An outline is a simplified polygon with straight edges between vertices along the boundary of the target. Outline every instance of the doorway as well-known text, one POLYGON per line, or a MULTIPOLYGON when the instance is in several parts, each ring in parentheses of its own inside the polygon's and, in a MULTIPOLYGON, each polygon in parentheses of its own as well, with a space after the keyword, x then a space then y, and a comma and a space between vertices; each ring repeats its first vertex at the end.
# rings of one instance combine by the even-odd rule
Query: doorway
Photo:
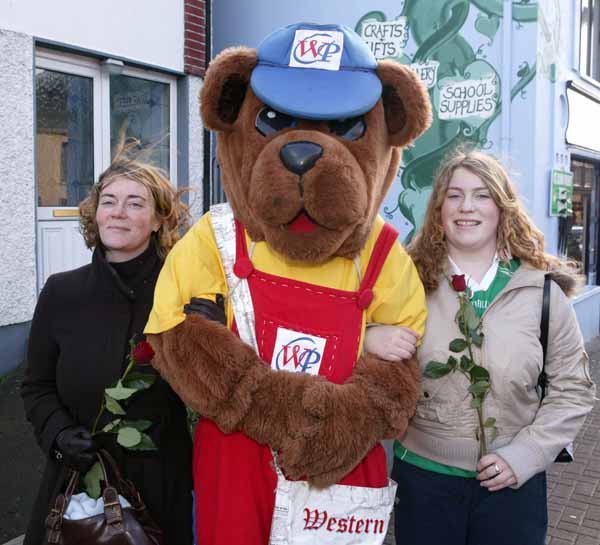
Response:
POLYGON ((121 129, 125 128, 127 135, 137 139, 142 147, 152 146, 151 161, 167 172, 175 184, 177 179, 176 135, 177 91, 176 77, 125 66, 122 62, 103 62, 98 59, 66 54, 39 48, 36 52, 35 84, 36 92, 36 182, 38 289, 42 288, 49 275, 90 263, 91 253, 86 247, 79 231, 78 206, 102 171, 108 167, 121 129))
POLYGON ((559 242, 561 253, 566 257, 580 264, 581 272, 585 274, 587 283, 591 285, 597 285, 598 220, 599 211, 598 194, 598 181, 600 177, 600 163, 581 158, 573 158, 571 164, 571 172, 573 172, 573 215, 561 219, 559 242))

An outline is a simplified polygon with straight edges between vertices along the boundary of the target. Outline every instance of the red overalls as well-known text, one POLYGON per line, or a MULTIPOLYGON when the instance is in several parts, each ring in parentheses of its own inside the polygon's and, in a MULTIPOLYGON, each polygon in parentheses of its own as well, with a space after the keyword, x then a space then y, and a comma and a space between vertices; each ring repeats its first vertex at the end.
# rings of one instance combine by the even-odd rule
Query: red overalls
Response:
MULTIPOLYGON (((376 243, 364 278, 357 292, 343 291, 275 276, 254 269, 248 254, 243 228, 236 222, 236 259, 234 271, 237 276, 247 278, 254 307, 256 338, 261 357, 268 365, 273 359, 272 367, 315 373, 318 365, 318 373, 334 383, 342 383, 350 376, 357 359, 362 326, 362 313, 372 300, 372 288, 387 256, 397 237, 397 232, 385 223, 376 243), (281 330, 287 335, 274 356, 276 340, 281 343, 281 330), (295 335, 303 347, 288 340, 295 335)), ((270 447, 260 445, 240 432, 224 435, 211 420, 201 418, 195 432, 193 466, 196 503, 197 545, 268 545, 277 480, 270 447)), ((388 485, 385 452, 379 444, 365 458, 340 484, 379 488, 388 485)))

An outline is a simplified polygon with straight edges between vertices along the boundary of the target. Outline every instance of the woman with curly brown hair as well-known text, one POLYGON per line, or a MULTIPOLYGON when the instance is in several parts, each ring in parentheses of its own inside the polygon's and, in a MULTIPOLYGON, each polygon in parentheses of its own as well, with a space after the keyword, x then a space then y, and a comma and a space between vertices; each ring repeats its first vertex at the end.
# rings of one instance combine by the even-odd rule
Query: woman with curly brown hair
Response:
MULTIPOLYGON (((397 545, 440 543, 455 545, 543 544, 547 526, 545 471, 563 448, 573 440, 594 402, 594 387, 588 373, 588 360, 569 296, 574 292, 576 277, 569 266, 545 252, 543 236, 526 213, 504 168, 498 161, 480 152, 456 153, 442 164, 435 181, 422 228, 409 247, 427 294, 428 317, 421 346, 416 351, 423 373, 422 390, 416 413, 405 436, 395 444, 393 478, 398 482, 395 527, 397 545), (549 329, 545 370, 550 383, 543 401, 536 386, 543 364, 540 328, 545 275, 550 274, 549 329)), ((379 354, 393 341, 406 340, 406 333, 389 327, 372 327, 367 334, 365 350, 379 354)))
POLYGON ((138 370, 152 376, 153 384, 132 398, 127 408, 127 420, 143 419, 152 423, 147 431, 158 450, 127 450, 117 445, 113 434, 90 435, 93 428, 99 430, 110 420, 95 422, 106 387, 116 382, 127 365, 131 340, 139 341, 152 306, 155 283, 164 259, 187 223, 188 212, 177 191, 159 169, 129 156, 132 144, 123 148, 80 205, 81 229, 87 245, 93 252, 92 263, 75 270, 53 275, 46 282, 36 307, 30 334, 27 369, 22 391, 27 417, 33 425, 37 441, 48 458, 24 544, 39 545, 44 541, 44 522, 50 507, 64 482, 68 468, 87 470, 95 460, 95 451, 100 446, 108 450, 117 461, 124 476, 133 481, 151 515, 164 532, 166 544, 183 545, 192 543, 191 446, 184 404, 149 364, 138 370))

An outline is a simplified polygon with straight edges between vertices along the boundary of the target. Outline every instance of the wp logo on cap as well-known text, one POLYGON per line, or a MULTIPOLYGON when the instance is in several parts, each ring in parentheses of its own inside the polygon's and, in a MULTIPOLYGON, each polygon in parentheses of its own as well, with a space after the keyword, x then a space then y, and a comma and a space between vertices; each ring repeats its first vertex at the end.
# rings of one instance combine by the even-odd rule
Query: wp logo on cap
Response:
POLYGON ((323 25, 308 23, 297 23, 276 30, 263 40, 257 50, 257 63, 252 73, 250 84, 255 95, 268 106, 278 111, 300 119, 319 120, 345 119, 361 115, 372 109, 381 96, 382 86, 376 72, 377 63, 368 45, 349 27, 335 24, 323 25))
POLYGON ((335 31, 327 32, 316 32, 313 30, 296 30, 289 63, 289 67, 308 68, 317 68, 329 70, 339 70, 342 55, 344 39, 343 33, 335 31))

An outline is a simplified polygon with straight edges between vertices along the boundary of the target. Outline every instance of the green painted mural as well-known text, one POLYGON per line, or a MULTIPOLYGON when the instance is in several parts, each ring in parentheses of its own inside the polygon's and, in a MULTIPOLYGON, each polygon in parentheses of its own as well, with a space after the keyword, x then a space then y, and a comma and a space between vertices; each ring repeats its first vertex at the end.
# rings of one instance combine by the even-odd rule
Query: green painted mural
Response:
MULTIPOLYGON (((433 122, 431 128, 417 141, 415 146, 403 152, 403 167, 400 174, 401 189, 393 206, 385 206, 383 210, 389 220, 401 214, 410 225, 405 237, 406 243, 420 226, 431 190, 433 176, 442 158, 450 151, 459 145, 471 145, 485 150, 492 148, 488 133, 492 124, 502 112, 500 68, 494 66, 487 58, 502 22, 503 12, 503 0, 405 0, 400 14, 390 21, 382 11, 372 11, 364 15, 356 24, 355 29, 369 45, 378 59, 390 58, 411 66, 420 76, 429 89, 433 110, 433 122), (483 45, 473 45, 483 39, 483 45)), ((512 16, 516 31, 535 26, 538 19, 538 3, 523 0, 512 3, 512 16)), ((536 75, 536 60, 517 64, 515 82, 511 90, 511 100, 523 96, 524 90, 536 75)))

